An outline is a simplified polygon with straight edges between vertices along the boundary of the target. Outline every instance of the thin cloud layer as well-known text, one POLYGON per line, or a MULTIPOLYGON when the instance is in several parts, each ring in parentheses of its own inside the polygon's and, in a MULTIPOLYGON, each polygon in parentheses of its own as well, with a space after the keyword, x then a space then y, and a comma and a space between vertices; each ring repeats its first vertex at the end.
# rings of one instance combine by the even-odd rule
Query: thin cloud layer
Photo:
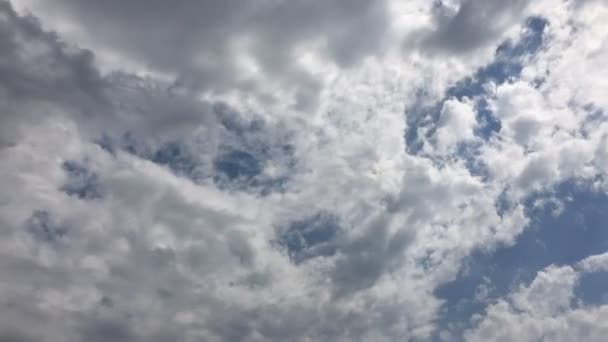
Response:
POLYGON ((526 276, 508 280, 488 274, 502 249, 518 249, 547 216, 558 220, 584 202, 586 206, 574 228, 591 227, 608 188, 608 130, 605 73, 608 7, 601 1, 518 1, 507 4, 496 1, 322 1, 177 1, 88 2, 20 0, 0 4, 0 200, 0 341, 451 341, 560 339, 599 340, 605 333, 606 304, 594 284, 608 268, 602 245, 577 246, 577 259, 548 255, 543 262, 519 265, 526 276), (466 279, 481 279, 472 291, 451 291, 466 279), (576 197, 560 189, 569 183, 576 197), (487 263, 473 270, 474 261, 487 263))

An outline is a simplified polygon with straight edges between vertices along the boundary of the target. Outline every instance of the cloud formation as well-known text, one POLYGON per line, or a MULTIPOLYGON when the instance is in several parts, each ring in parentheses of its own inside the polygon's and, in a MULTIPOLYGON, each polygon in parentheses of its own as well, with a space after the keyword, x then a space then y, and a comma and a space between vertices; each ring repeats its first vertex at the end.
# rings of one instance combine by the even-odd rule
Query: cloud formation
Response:
POLYGON ((477 317, 480 321, 478 326, 474 330, 467 332, 466 339, 472 341, 520 339, 527 341, 549 339, 557 341, 570 341, 578 339, 583 339, 587 341, 601 341, 608 328, 605 323, 607 311, 606 305, 594 306, 581 305, 576 303, 574 290, 584 273, 597 271, 597 267, 605 267, 606 254, 589 256, 579 262, 576 267, 564 266, 560 267, 553 265, 546 268, 539 273, 529 286, 522 286, 507 297, 489 306, 484 317, 477 317))
POLYGON ((505 294, 492 292, 492 277, 473 292, 480 310, 461 325, 444 312, 453 304, 437 290, 467 275, 470 258, 517 244, 538 218, 536 207, 550 208, 557 218, 571 199, 554 190, 564 182, 603 195, 608 189, 608 131, 605 68, 608 7, 601 1, 440 1, 187 1, 99 1, 0 1, 0 280, 0 341, 316 341, 475 340, 556 338, 597 340, 605 334, 605 305, 576 297, 585 276, 606 271, 604 254, 586 255, 578 263, 549 265, 505 294))

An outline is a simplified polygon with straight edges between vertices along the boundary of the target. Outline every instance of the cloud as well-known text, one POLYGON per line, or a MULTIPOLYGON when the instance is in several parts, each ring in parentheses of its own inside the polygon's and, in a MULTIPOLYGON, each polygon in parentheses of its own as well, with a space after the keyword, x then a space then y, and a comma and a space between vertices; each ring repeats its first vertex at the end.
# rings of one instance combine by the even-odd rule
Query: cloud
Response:
MULTIPOLYGON (((573 268, 569 266, 560 267, 551 265, 538 273, 535 279, 527 286, 522 286, 506 297, 497 301, 488 308, 486 313, 478 318, 478 324, 465 335, 467 341, 506 339, 519 339, 525 341, 531 341, 541 339, 549 339, 559 341, 567 341, 579 339, 590 341, 601 341, 607 328, 604 323, 607 305, 591 306, 579 306, 573 303, 575 287, 583 275, 591 270, 583 268, 573 268)), ((604 255, 594 255, 582 260, 580 264, 585 265, 594 260, 600 260, 604 255)))
POLYGON ((378 51, 388 28, 388 14, 384 1, 375 2, 334 0, 330 1, 265 1, 254 3, 246 1, 226 1, 221 4, 210 1, 181 1, 174 3, 136 1, 126 5, 118 0, 97 4, 66 0, 51 6, 41 1, 26 1, 23 6, 48 13, 50 18, 55 17, 59 27, 66 19, 74 23, 79 35, 87 42, 94 41, 94 45, 113 54, 158 73, 176 76, 176 85, 219 92, 231 91, 235 87, 273 98, 275 92, 285 88, 293 93, 295 106, 305 108, 316 105, 322 80, 311 70, 297 62, 309 52, 326 63, 333 63, 341 67, 347 67, 378 51))
MULTIPOLYGON (((602 223, 608 202, 605 193, 594 188, 591 182, 569 181, 558 185, 548 191, 531 195, 524 200, 525 211, 530 220, 529 226, 509 245, 503 245, 492 251, 477 250, 468 256, 460 273, 456 279, 437 288, 436 295, 447 300, 440 319, 440 330, 459 337, 463 331, 472 327, 471 316, 482 313, 496 300, 507 295, 519 286, 531 283, 537 273, 552 264, 577 266, 579 261, 588 255, 603 252, 608 246, 602 236, 606 234, 602 223)), ((601 273, 580 276, 579 284, 574 288, 576 300, 591 303, 599 303, 605 292, 601 289, 602 277, 601 273)), ((595 256, 584 259, 594 260, 595 256)))
POLYGON ((608 254, 600 254, 596 255, 592 255, 580 261, 579 265, 584 271, 590 272, 605 271, 608 266, 608 254))
POLYGON ((459 143, 474 138, 474 130, 477 123, 476 117, 472 105, 453 99, 444 102, 436 134, 437 138, 437 147, 439 151, 448 151, 459 143))
MULTIPOLYGON (((572 178, 590 185, 599 193, 606 191, 606 106, 602 99, 603 5, 596 1, 577 6, 547 0, 538 4, 465 1, 432 6, 429 2, 302 1, 154 2, 149 1, 88 3, 62 0, 53 5, 35 0, 0 4, 0 142, 0 227, 0 338, 28 341, 275 341, 363 341, 426 340, 438 337, 445 302, 436 290, 465 272, 468 258, 516 243, 518 235, 528 232, 535 217, 525 200, 572 178), (421 40, 404 52, 402 42, 416 34, 421 40), (586 77, 573 77, 566 66, 571 63, 586 77)), ((494 329, 493 319, 519 322, 522 311, 551 328, 550 315, 596 323, 603 307, 571 307, 577 279, 604 259, 598 257, 576 264, 549 267, 506 299, 498 299, 465 338, 492 333, 512 334, 505 322, 503 330, 494 329), (540 303, 543 295, 558 298, 551 303, 540 303)), ((479 302, 492 298, 490 284, 476 292, 479 302)))
POLYGON ((518 0, 507 3, 499 1, 488 1, 464 0, 462 1, 437 1, 434 10, 434 16, 436 27, 430 32, 423 36, 422 43, 431 49, 447 53, 467 53, 485 45, 490 41, 497 39, 520 20, 527 5, 528 0, 518 0))

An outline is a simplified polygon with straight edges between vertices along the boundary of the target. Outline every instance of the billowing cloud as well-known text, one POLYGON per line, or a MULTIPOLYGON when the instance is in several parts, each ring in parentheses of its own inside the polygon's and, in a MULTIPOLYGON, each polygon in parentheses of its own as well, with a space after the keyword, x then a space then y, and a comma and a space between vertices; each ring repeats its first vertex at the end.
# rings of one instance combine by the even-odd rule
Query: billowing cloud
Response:
MULTIPOLYGON (((20 0, 0 3, 0 277, 0 341, 348 341, 533 339, 565 336, 582 339, 602 336, 604 308, 586 289, 605 268, 604 246, 581 239, 576 261, 547 252, 542 264, 528 263, 534 278, 503 279, 481 272, 469 299, 444 295, 474 272, 472 260, 490 263, 506 248, 520 249, 544 218, 570 214, 584 203, 576 227, 591 227, 607 191, 608 137, 605 71, 607 7, 600 1, 573 2, 423 1, 176 1, 93 2, 20 0), (575 328, 561 335, 564 324, 575 328), (576 190, 560 191, 566 183, 576 190)), ((541 232, 538 245, 557 242, 541 232)))

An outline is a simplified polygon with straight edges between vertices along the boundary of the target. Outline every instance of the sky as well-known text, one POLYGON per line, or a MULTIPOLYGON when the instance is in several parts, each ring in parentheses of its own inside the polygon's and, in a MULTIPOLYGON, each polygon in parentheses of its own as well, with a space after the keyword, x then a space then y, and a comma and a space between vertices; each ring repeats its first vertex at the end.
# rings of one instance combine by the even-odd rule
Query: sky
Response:
POLYGON ((604 341, 608 331, 608 43, 608 3, 602 0, 255 0, 106 0, 0 0, 0 342, 389 341, 604 341))

